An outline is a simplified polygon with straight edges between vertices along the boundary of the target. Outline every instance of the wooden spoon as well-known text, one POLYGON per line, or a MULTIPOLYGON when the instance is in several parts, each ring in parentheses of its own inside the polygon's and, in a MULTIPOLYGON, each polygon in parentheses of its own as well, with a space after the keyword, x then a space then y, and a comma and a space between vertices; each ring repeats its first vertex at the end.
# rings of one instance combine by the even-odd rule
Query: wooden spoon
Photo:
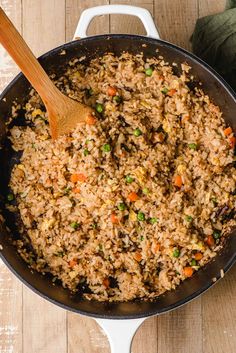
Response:
POLYGON ((29 48, 26 43, 0 6, 0 41, 10 55, 39 94, 45 105, 47 110, 51 133, 52 138, 55 139, 60 135, 68 133, 75 128, 78 123, 84 123, 89 116, 94 114, 92 108, 69 98, 59 91, 50 79, 29 48))

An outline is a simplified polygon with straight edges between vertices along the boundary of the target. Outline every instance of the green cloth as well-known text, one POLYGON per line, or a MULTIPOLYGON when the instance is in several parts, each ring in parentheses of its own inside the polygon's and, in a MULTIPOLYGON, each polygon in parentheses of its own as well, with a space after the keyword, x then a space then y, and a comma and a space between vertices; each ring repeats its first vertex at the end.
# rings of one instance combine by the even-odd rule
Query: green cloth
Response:
POLYGON ((205 61, 224 77, 225 79, 232 87, 236 92, 236 0, 228 0, 226 4, 226 9, 221 13, 214 15, 204 17, 197 20, 194 32, 191 38, 193 52, 205 61))

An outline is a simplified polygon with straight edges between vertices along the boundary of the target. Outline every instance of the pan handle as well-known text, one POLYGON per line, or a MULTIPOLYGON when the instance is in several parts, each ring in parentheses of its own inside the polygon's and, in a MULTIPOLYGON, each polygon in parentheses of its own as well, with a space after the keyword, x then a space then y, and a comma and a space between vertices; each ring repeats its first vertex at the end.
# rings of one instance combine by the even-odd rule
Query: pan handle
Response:
POLYGON ((144 26, 146 30, 148 36, 156 39, 160 39, 159 33, 154 23, 152 16, 148 10, 140 7, 125 5, 105 5, 103 6, 98 6, 87 9, 83 11, 79 20, 73 39, 75 39, 87 37, 87 30, 91 21, 94 17, 103 15, 108 14, 122 14, 135 16, 139 18, 144 26))
POLYGON ((131 353, 131 346, 134 335, 139 327, 143 322, 146 318, 139 318, 141 319, 119 320, 99 319, 95 319, 105 332, 107 334, 111 349, 111 353, 131 353))

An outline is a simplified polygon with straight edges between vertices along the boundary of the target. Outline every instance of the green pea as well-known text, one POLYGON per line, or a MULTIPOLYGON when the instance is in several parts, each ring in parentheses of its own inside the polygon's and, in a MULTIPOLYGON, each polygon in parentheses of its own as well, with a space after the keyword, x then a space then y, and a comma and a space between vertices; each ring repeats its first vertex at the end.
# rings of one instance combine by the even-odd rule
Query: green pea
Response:
POLYGON ((192 259, 190 263, 191 266, 197 266, 197 261, 194 259, 192 259))
POLYGON ((214 239, 219 239, 221 236, 221 232, 219 230, 215 230, 214 229, 213 234, 214 239))
POLYGON ((124 211, 126 208, 126 207, 125 203, 119 203, 118 206, 117 206, 120 211, 124 211))
POLYGON ((99 113, 102 113, 104 109, 103 105, 99 103, 97 103, 95 108, 97 109, 95 110, 99 113))
POLYGON ((173 252, 173 257, 178 258, 180 255, 180 251, 177 247, 173 252))
POLYGON ((147 68, 145 71, 146 76, 150 76, 148 77, 152 76, 153 72, 153 70, 150 66, 150 68, 147 68))
POLYGON ((149 193, 149 189, 145 187, 146 188, 143 188, 142 192, 144 193, 142 194, 148 195, 149 193))
POLYGON ((103 152, 110 152, 111 151, 111 147, 110 144, 104 144, 102 147, 103 152))
POLYGON ((130 176, 128 174, 125 178, 127 183, 132 183, 134 180, 135 179, 130 176))
POLYGON ((195 150, 197 149, 197 144, 193 143, 190 143, 188 146, 190 149, 195 150))
POLYGON ((143 212, 138 212, 137 217, 138 221, 144 221, 145 220, 145 216, 143 212))
POLYGON ((120 104, 122 101, 122 97, 121 96, 117 96, 117 95, 113 97, 113 101, 117 103, 118 104, 120 104))
POLYGON ((9 201, 13 201, 14 197, 15 196, 11 193, 10 192, 7 196, 7 200, 9 201))
POLYGON ((135 137, 140 137, 138 136, 142 135, 142 131, 138 128, 136 128, 133 133, 135 137))
POLYGON ((161 92, 166 95, 168 92, 168 87, 167 89, 166 87, 162 89, 161 92))
POLYGON ((87 149, 88 148, 84 149, 84 156, 86 156, 90 154, 89 150, 87 149))
POLYGON ((72 228, 76 230, 77 228, 78 230, 79 225, 80 224, 76 222, 72 222, 70 225, 72 228))
POLYGON ((187 222, 191 222, 193 219, 193 217, 189 215, 187 215, 186 214, 185 219, 187 222))
POLYGON ((153 224, 157 223, 158 221, 159 220, 155 217, 153 217, 150 219, 150 223, 153 224))

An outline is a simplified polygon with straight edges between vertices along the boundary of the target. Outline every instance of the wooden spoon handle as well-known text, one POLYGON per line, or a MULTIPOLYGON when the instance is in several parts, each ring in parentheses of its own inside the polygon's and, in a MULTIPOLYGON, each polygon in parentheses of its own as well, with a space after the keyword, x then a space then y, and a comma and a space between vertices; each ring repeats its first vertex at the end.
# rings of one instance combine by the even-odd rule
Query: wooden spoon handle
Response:
POLYGON ((46 106, 48 102, 52 103, 55 102, 56 98, 60 93, 59 91, 52 82, 22 37, 15 27, 9 19, 1 7, 0 8, 0 42, 4 47, 36 90, 40 95, 46 106))

